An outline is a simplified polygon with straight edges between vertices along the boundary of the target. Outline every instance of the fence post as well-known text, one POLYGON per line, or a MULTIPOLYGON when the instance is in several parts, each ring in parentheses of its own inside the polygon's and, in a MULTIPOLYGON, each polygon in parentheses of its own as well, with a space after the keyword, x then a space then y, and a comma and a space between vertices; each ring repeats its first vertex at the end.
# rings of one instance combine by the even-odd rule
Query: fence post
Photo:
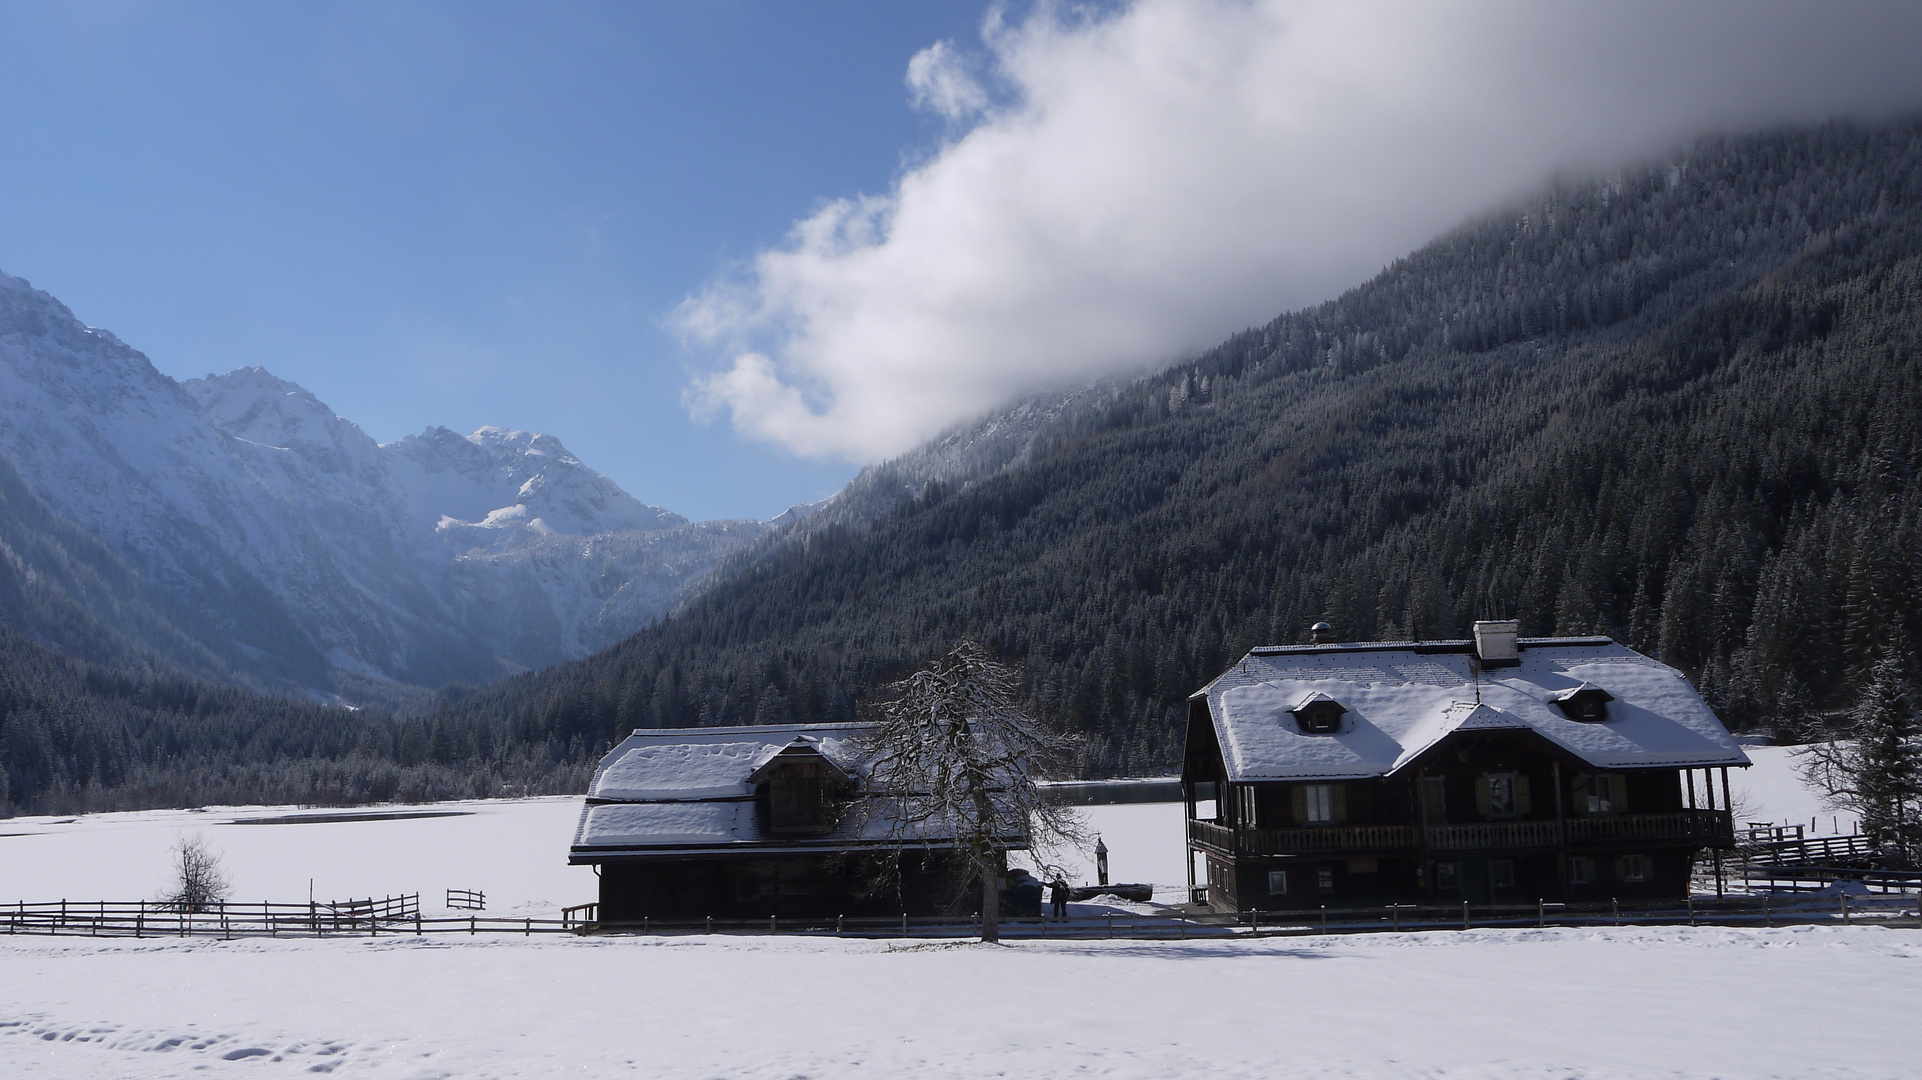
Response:
POLYGON ((1106 912, 1107 926, 1107 937, 1112 939, 1113 935, 1113 911, 1106 912))
POLYGON ((1770 908, 1770 897, 1768 893, 1763 893, 1763 908, 1765 920, 1765 925, 1772 927, 1772 914, 1770 908))
POLYGON ((1851 917, 1849 904, 1848 893, 1845 891, 1839 894, 1841 913, 1845 923, 1851 922, 1851 917))
POLYGON ((1258 909, 1251 913, 1251 930, 1252 936, 1259 937, 1259 921, 1260 913, 1258 909))
POLYGON ((711 915, 706 917, 706 932, 710 937, 713 933, 713 918, 711 915))
POLYGON ((1619 927, 1620 921, 1619 899, 1615 897, 1611 897, 1611 905, 1614 925, 1619 927))
POLYGON ((844 915, 837 915, 836 928, 836 934, 837 938, 842 937, 844 928, 844 915))
POLYGON ((1324 936, 1328 933, 1327 914, 1327 908, 1325 904, 1321 904, 1320 909, 1321 932, 1324 936))
POLYGON ((1463 903, 1463 928, 1466 932, 1470 927, 1470 923, 1469 902, 1465 900, 1463 903))
MULTIPOLYGON (((643 920, 643 934, 646 935, 650 933, 650 916, 644 915, 643 920)), ((599 915, 597 911, 595 915, 599 915)))
POLYGON ((1686 904, 1688 916, 1688 922, 1691 927, 1696 926, 1696 919, 1692 893, 1686 897, 1686 904))
POLYGON ((777 916, 771 914, 769 922, 771 936, 775 936, 778 932, 777 927, 777 916))
POLYGON ((417 908, 414 915, 414 924, 417 938, 422 935, 422 919, 421 914, 417 908))
POLYGON ((908 915, 905 911, 902 915, 901 930, 901 937, 908 937, 908 915))
POLYGON ((531 937, 531 917, 528 917, 524 925, 524 937, 531 937))
MULTIPOLYGON (((1179 936, 1185 938, 1186 928, 1186 917, 1185 912, 1179 913, 1179 927, 1180 925, 1179 936)), ((1045 919, 1043 925, 1043 932, 1045 937, 1045 919)))
POLYGON ((1538 898, 1538 928, 1545 928, 1545 902, 1542 898, 1538 898))
POLYGON ((477 917, 473 916, 470 916, 470 936, 473 936, 477 931, 477 917))

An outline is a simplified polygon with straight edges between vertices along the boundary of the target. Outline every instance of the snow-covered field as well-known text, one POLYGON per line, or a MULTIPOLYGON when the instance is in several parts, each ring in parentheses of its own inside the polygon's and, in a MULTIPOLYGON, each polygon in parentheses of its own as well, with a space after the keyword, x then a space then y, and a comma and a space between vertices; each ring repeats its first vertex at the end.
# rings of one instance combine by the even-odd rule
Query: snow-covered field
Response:
MULTIPOLYGON (((1914 1077, 1922 1055, 1914 1008, 1922 999, 1922 931, 1859 926, 1780 929, 1489 930, 1254 940, 1020 942, 1004 945, 755 937, 475 938, 188 941, 0 937, 0 1077, 273 1076, 309 1072, 372 1078, 642 1075, 675 1078, 1064 1076, 1177 1077, 1365 1076, 1447 1078, 1914 1077)), ((238 898, 283 900, 330 899, 418 891, 431 912, 447 887, 485 889, 491 913, 540 914, 594 898, 592 873, 564 865, 580 800, 542 799, 389 809, 451 816, 271 824, 230 823, 321 812, 262 808, 0 820, 0 899, 137 899, 160 891, 175 837, 198 832, 223 853, 238 898)), ((1109 846, 1114 880, 1184 886, 1179 806, 1148 804, 1087 809, 1109 846)), ((1759 766, 1735 783, 1744 820, 1830 822, 1830 812, 1796 782, 1785 750, 1750 748, 1759 766)))
POLYGON ((0 1075, 17 1078, 334 1075, 377 1078, 604 1076, 683 1078, 1090 1076, 1121 1078, 1419 1077, 1438 1078, 1915 1077, 1922 1051, 1913 1011, 1922 997, 1922 933, 1911 930, 1806 927, 1789 930, 1482 931, 1226 942, 1026 942, 1003 946, 784 938, 413 939, 210 942, 0 938, 0 1075))

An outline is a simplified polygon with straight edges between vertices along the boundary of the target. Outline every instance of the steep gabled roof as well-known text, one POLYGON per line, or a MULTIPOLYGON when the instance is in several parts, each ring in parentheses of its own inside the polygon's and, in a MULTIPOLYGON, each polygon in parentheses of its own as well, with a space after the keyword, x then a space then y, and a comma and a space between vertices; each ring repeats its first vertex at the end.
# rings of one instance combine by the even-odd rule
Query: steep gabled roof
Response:
POLYGON ((683 801, 749 796, 754 772, 797 743, 812 747, 834 766, 851 775, 856 766, 852 744, 870 725, 793 724, 691 729, 639 729, 605 755, 590 786, 589 798, 628 801, 683 801))
POLYGON ((1364 778, 1391 774, 1455 731, 1497 728, 1529 729, 1596 768, 1746 766, 1749 762, 1717 717, 1679 671, 1605 638, 1522 639, 1519 665, 1474 672, 1471 643, 1376 643, 1256 649, 1194 696, 1207 701, 1228 780, 1364 778), (1585 684, 1612 694, 1607 722, 1590 723, 1571 720, 1551 700, 1585 684), (1335 734, 1304 734, 1290 712, 1315 694, 1335 699, 1347 710, 1335 734))

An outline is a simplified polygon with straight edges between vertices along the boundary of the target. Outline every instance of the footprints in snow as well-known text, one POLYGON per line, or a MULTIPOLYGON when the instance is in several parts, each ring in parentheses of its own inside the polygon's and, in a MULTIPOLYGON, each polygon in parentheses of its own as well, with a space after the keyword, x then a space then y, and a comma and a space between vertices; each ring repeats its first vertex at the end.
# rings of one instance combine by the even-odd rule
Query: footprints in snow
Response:
POLYGON ((107 1049, 167 1053, 179 1051, 206 1052, 224 1061, 243 1061, 263 1058, 276 1062, 310 1056, 323 1059, 312 1064, 306 1071, 314 1073, 331 1073, 346 1060, 343 1056, 351 1045, 338 1041, 300 1042, 278 1050, 265 1046, 246 1044, 230 1034, 184 1035, 124 1030, 113 1026, 69 1027, 37 1019, 0 1019, 0 1037, 23 1036, 48 1042, 94 1044, 107 1049))

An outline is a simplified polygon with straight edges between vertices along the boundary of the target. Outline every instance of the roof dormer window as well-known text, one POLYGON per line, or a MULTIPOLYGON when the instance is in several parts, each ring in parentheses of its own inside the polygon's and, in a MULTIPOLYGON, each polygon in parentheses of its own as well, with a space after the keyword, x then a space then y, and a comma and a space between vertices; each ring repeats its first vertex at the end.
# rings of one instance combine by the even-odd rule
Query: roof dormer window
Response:
POLYGON ((1574 688, 1551 695, 1550 700, 1571 720, 1588 723, 1606 722, 1609 718, 1608 704, 1615 698, 1605 690, 1585 682, 1574 688))
POLYGON ((1306 698, 1291 711, 1302 734, 1334 734, 1340 732, 1341 718, 1346 710, 1339 702, 1322 693, 1315 693, 1306 698))

